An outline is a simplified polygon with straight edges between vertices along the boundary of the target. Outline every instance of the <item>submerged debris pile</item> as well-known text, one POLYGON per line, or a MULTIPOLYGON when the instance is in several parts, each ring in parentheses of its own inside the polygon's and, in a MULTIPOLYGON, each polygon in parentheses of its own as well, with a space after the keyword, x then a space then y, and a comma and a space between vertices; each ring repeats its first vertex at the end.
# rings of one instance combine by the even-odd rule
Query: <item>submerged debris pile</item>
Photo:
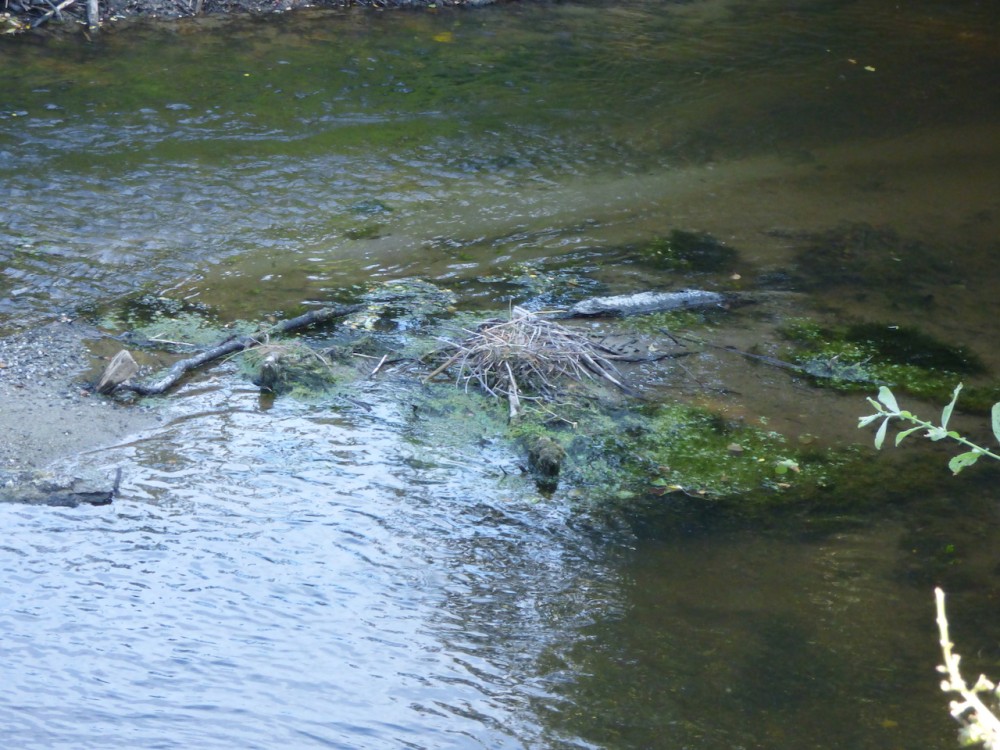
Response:
POLYGON ((449 370, 455 371, 457 380, 467 386, 473 382, 491 396, 508 399, 511 417, 517 416, 521 398, 536 399, 551 399, 560 394, 560 382, 606 381, 624 390, 628 390, 607 352, 584 335, 553 321, 547 320, 520 307, 514 307, 508 320, 491 319, 481 324, 459 343, 448 341, 440 352, 451 353, 427 378, 429 380, 449 370))
POLYGON ((301 8, 320 7, 341 9, 351 7, 366 7, 380 10, 390 8, 437 8, 443 6, 480 6, 492 4, 496 0, 60 0, 5 0, 0 16, 0 34, 15 34, 33 29, 51 20, 76 24, 84 24, 89 32, 94 33, 107 22, 135 16, 142 16, 169 19, 207 15, 244 13, 257 14, 273 14, 301 8))

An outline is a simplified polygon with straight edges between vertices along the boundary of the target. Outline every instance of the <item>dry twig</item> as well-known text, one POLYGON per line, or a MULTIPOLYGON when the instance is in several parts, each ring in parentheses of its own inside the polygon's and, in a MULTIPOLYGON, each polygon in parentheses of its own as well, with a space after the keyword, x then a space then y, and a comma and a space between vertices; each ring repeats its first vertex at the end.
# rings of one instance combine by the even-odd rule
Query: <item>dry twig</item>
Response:
POLYGON ((954 700, 950 702, 951 715, 963 724, 968 739, 973 743, 981 743, 985 750, 1000 750, 1000 720, 979 696, 983 694, 998 696, 998 687, 982 675, 973 687, 969 688, 959 670, 960 656, 953 651, 953 645, 949 637, 948 621, 945 612, 945 595, 941 588, 935 588, 937 621, 944 664, 937 669, 947 677, 941 683, 942 690, 959 694, 960 700, 954 700))

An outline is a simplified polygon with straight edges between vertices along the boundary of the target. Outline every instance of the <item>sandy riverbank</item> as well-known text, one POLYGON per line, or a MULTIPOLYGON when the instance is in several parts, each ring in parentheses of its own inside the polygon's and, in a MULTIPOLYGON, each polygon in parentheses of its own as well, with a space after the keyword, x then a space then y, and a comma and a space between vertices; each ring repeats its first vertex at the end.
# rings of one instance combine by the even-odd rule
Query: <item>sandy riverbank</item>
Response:
POLYGON ((75 322, 57 322, 0 340, 0 472, 42 469, 56 461, 107 445, 157 424, 159 418, 153 411, 141 406, 120 405, 107 398, 89 394, 87 380, 100 363, 88 350, 84 342, 100 335, 94 328, 75 322))

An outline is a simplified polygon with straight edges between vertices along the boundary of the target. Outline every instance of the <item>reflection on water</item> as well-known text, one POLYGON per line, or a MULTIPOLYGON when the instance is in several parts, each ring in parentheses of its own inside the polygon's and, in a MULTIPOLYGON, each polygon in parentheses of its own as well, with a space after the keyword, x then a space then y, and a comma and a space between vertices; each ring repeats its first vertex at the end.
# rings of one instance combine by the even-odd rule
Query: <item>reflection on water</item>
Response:
MULTIPOLYGON (((376 279, 417 274, 462 287, 517 261, 585 251, 599 267, 602 250, 684 229, 710 232, 741 249, 748 279, 807 262, 795 237, 858 221, 889 228, 947 254, 947 274, 928 262, 919 288, 934 287, 936 303, 902 310, 876 286, 813 290, 816 301, 853 316, 909 316, 932 331, 974 344, 997 337, 995 244, 1000 218, 996 124, 997 8, 987 3, 769 2, 625 2, 522 4, 465 13, 300 13, 263 21, 185 23, 114 30, 96 42, 3 40, 0 102, 0 330, 15 329, 66 311, 96 308, 138 288, 209 304, 226 319, 291 308, 376 279)), ((162 430, 84 460, 127 469, 124 498, 113 507, 71 511, 0 506, 0 633, 4 635, 0 728, 11 747, 678 748, 946 748, 954 739, 936 683, 930 582, 939 572, 977 598, 995 531, 978 516, 948 538, 892 520, 806 540, 762 532, 639 540, 540 499, 521 481, 513 455, 471 460, 434 441, 398 394, 371 393, 370 409, 284 400, 262 412, 254 394, 211 384, 173 397, 177 418, 162 430)), ((600 282, 625 287, 650 283, 646 270, 599 268, 600 282)), ((963 634, 990 652, 989 635, 963 634)))
POLYGON ((244 297, 250 288, 279 309, 377 275, 468 275, 504 259, 626 242, 687 226, 732 239, 767 263, 786 260, 765 230, 821 228, 846 220, 891 224, 951 241, 995 237, 995 138, 991 138, 997 103, 989 97, 998 53, 986 42, 997 23, 993 6, 965 2, 962 12, 931 7, 894 11, 873 2, 840 7, 819 1, 776 14, 768 3, 666 6, 634 0, 542 9, 531 4, 472 13, 413 14, 309 13, 200 31, 195 23, 121 30, 90 46, 52 40, 42 47, 9 41, 3 49, 0 251, 7 262, 0 313, 23 320, 130 290, 138 282, 199 297, 234 314, 251 314, 244 297), (527 247, 504 239, 527 231, 542 235, 527 247), (374 217, 358 208, 376 203, 386 209, 374 217), (942 181, 961 183, 961 193, 942 187, 942 181))
POLYGON ((546 616, 547 600, 579 586, 572 571, 588 567, 604 588, 612 583, 598 554, 583 540, 554 543, 564 521, 519 499, 517 489, 491 501, 478 495, 477 477, 429 463, 434 447, 399 442, 400 417, 387 406, 351 417, 293 404, 258 412, 255 393, 214 392, 188 398, 185 407, 198 410, 151 437, 99 455, 99 461, 134 466, 117 508, 64 513, 4 506, 4 632, 8 655, 0 722, 12 747, 190 746, 213 747, 527 747, 536 731, 522 715, 532 680, 533 653, 563 627, 546 616), (523 640, 504 635, 513 625, 523 631, 523 640), (418 452, 423 470, 407 468, 418 452))
POLYGON ((373 384, 368 409, 281 401, 261 412, 256 392, 212 388, 180 394, 176 419, 153 434, 89 456, 88 464, 128 467, 122 498, 114 507, 68 510, 1 506, 5 660, 0 717, 6 740, 16 747, 352 747, 485 748, 790 747, 952 747, 952 731, 930 669, 936 658, 927 590, 898 585, 900 528, 895 522, 809 541, 760 532, 650 541, 613 532, 540 501, 520 477, 494 468, 515 459, 501 454, 482 467, 455 460, 450 448, 418 433, 406 394, 386 394, 373 384))

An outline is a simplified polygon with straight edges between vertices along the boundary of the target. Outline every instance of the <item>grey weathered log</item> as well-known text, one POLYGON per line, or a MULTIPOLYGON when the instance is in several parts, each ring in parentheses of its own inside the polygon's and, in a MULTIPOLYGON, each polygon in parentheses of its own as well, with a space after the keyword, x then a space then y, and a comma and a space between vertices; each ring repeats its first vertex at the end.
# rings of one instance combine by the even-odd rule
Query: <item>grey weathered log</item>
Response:
POLYGON ((628 315, 679 310, 719 307, 727 303, 727 298, 723 295, 715 292, 688 289, 674 292, 642 292, 626 295, 590 298, 574 304, 566 313, 566 317, 584 317, 604 315, 628 315))
POLYGON ((164 393, 175 385, 188 373, 222 357, 252 348, 265 342, 269 336, 298 330, 327 322, 336 318, 345 316, 362 309, 364 305, 338 305, 317 309, 291 319, 280 322, 255 334, 241 337, 232 337, 197 355, 180 360, 172 365, 160 379, 149 383, 123 384, 117 390, 129 391, 142 395, 158 395, 164 393))
POLYGON ((93 32, 98 30, 100 25, 99 0, 87 0, 86 11, 87 26, 89 31, 93 32))
POLYGON ((139 370, 139 366, 128 350, 122 350, 114 356, 105 369, 95 388, 96 392, 102 394, 109 394, 136 374, 139 370))

